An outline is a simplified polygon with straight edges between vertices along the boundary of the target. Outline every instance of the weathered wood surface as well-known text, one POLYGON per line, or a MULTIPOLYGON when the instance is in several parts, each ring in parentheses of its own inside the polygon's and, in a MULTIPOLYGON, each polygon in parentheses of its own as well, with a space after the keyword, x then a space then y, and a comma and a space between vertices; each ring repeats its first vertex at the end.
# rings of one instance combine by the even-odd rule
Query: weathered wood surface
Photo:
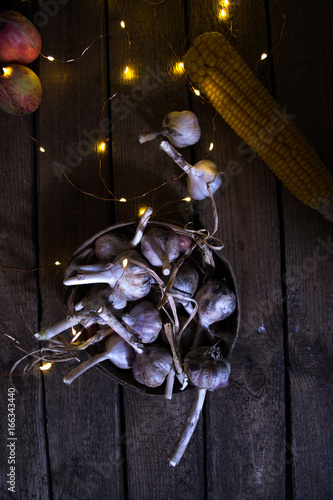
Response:
MULTIPOLYGON (((224 187, 216 196, 220 222, 218 235, 225 243, 224 253, 237 275, 241 295, 242 321, 239 340, 232 357, 232 375, 228 389, 209 394, 197 430, 178 468, 169 468, 166 458, 178 436, 192 400, 192 393, 176 396, 172 402, 141 395, 119 386, 97 370, 91 370, 68 387, 61 380, 69 369, 58 365, 47 373, 36 370, 28 376, 13 376, 19 390, 16 396, 16 496, 8 491, 7 403, 8 373, 20 354, 7 337, 1 337, 1 426, 2 430, 1 471, 1 498, 36 499, 236 499, 333 499, 332 414, 332 224, 291 196, 261 161, 244 152, 241 141, 219 117, 215 118, 214 149, 210 156, 224 171, 224 187)), ((197 113, 203 132, 198 146, 183 153, 193 163, 206 155, 213 133, 214 110, 189 92, 185 78, 172 74, 172 66, 198 33, 209 30, 227 30, 217 18, 217 2, 167 0, 163 2, 136 1, 24 2, 18 9, 39 24, 43 40, 43 53, 64 61, 78 56, 98 35, 112 33, 96 41, 83 57, 73 63, 51 62, 41 58, 32 66, 41 78, 44 94, 40 109, 32 116, 21 119, 0 113, 1 175, 1 268, 41 271, 0 271, 2 308, 1 331, 19 339, 30 351, 38 346, 31 333, 64 317, 61 277, 71 253, 88 237, 112 223, 137 217, 139 207, 150 205, 161 215, 183 224, 191 218, 201 227, 213 228, 212 212, 208 201, 185 211, 186 186, 183 179, 140 197, 162 183, 173 180, 180 170, 158 147, 158 143, 138 144, 138 134, 157 128, 168 111, 191 108, 197 113), (128 203, 108 202, 83 194, 82 190, 102 198, 109 197, 99 178, 96 142, 105 135, 108 140, 102 163, 103 178, 118 198, 127 197, 128 203), (127 64, 135 73, 133 80, 123 78, 127 64), (99 118, 105 100, 118 92, 104 109, 102 125, 99 118), (72 187, 59 169, 59 165, 79 190, 72 187), (57 269, 53 264, 57 259, 63 264, 57 269), (49 156, 38 151, 42 145, 49 156), (118 26, 123 18, 127 28, 118 26)), ((234 3, 233 43, 258 76, 294 118, 329 167, 332 136, 331 57, 333 10, 329 0, 314 4, 308 0, 269 2, 243 0, 234 3), (287 16, 282 41, 268 59, 257 64, 261 54, 278 44, 282 25, 281 11, 287 16)), ((2 2, 3 9, 14 7, 14 1, 2 2)))

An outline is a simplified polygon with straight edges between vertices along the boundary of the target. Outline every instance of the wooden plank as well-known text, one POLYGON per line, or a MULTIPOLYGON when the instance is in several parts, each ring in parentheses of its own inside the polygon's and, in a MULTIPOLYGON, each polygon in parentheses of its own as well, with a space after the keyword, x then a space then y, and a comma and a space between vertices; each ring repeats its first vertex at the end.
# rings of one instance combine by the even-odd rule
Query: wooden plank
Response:
MULTIPOLYGON (((18 339, 28 349, 32 350, 35 345, 29 329, 36 329, 38 322, 38 291, 35 272, 23 272, 35 268, 37 263, 35 231, 35 184, 33 168, 33 153, 32 144, 28 136, 32 129, 32 117, 11 116, 1 111, 0 116, 0 145, 2 153, 0 184, 1 193, 0 204, 1 222, 0 245, 1 261, 0 265, 1 299, 2 308, 0 333, 10 335, 18 339), (7 268, 18 269, 13 271, 3 270, 7 268)), ((36 498, 36 492, 47 499, 49 490, 48 463, 46 450, 44 401, 42 388, 41 373, 38 367, 25 377, 20 376, 25 363, 22 363, 14 373, 13 380, 19 392, 14 394, 14 406, 10 406, 8 398, 10 394, 9 373, 14 363, 25 354, 20 352, 8 338, 2 337, 0 370, 1 376, 1 397, 2 447, 0 457, 1 483, 1 498, 36 498), (10 427, 9 418, 15 427, 10 427)), ((19 11, 30 19, 30 1, 19 11)), ((4 10, 13 8, 13 2, 1 2, 4 10)))
MULTIPOLYGON (((283 345, 280 270, 279 225, 274 177, 263 163, 254 157, 241 140, 219 116, 214 120, 216 128, 214 138, 212 122, 215 114, 214 110, 194 99, 193 107, 203 125, 205 141, 201 147, 196 148, 196 160, 202 159, 208 152, 209 143, 213 140, 214 148, 209 157, 224 173, 224 184, 215 197, 220 221, 218 236, 226 244, 222 252, 229 260, 236 274, 240 291, 242 315, 239 338, 230 360, 232 367, 230 384, 226 389, 210 394, 206 403, 205 422, 207 457, 207 495, 211 500, 223 497, 240 499, 257 498, 284 498, 285 446, 283 345)), ((267 49, 267 39, 264 4, 260 2, 237 2, 232 10, 234 37, 218 19, 218 12, 213 3, 190 3, 189 16, 189 28, 191 39, 205 31, 221 31, 225 33, 250 67, 254 69, 261 53, 267 49)), ((210 230, 213 226, 211 205, 207 202, 200 216, 201 223, 210 230)), ((258 77, 269 87, 266 75, 259 66, 258 77)))
MULTIPOLYGON (((172 76, 171 68, 177 60, 170 47, 169 42, 177 54, 182 55, 185 43, 183 2, 179 0, 157 4, 154 9, 150 2, 137 2, 133 0, 127 2, 121 15, 113 2, 109 2, 109 29, 118 27, 122 15, 132 41, 130 54, 126 34, 121 32, 110 41, 110 62, 113 68, 111 75, 111 90, 118 91, 117 100, 111 108, 112 128, 112 158, 114 183, 118 197, 130 198, 141 195, 160 184, 174 179, 181 172, 164 153, 159 151, 158 141, 140 145, 137 138, 140 133, 158 129, 165 115, 171 111, 188 109, 188 97, 185 77, 172 76), (123 80, 123 71, 127 64, 136 74, 134 80, 123 80)), ((167 458, 181 430, 193 398, 193 394, 180 394, 170 403, 161 398, 143 396, 126 389, 124 394, 126 450, 127 460, 128 495, 130 499, 153 498, 202 498, 204 494, 204 469, 201 424, 190 444, 186 459, 175 469, 168 467, 167 458)), ((175 211, 168 218, 184 224, 184 204, 179 200, 187 195, 185 180, 169 184, 145 197, 115 206, 117 221, 136 217, 141 205, 151 205, 155 210, 156 218, 164 212, 175 211), (169 201, 175 201, 161 210, 157 210, 169 201)))
MULTIPOLYGON (((331 364, 332 342, 332 283, 333 277, 332 254, 332 224, 326 221, 315 211, 303 205, 282 187, 283 211, 285 232, 286 314, 288 331, 289 367, 291 410, 290 460, 292 467, 292 490, 294 499, 328 498, 332 496, 333 478, 332 435, 331 431, 332 411, 332 373, 331 364)), ((279 5, 286 16, 286 28, 281 45, 274 51, 275 85, 277 97, 295 117, 295 121, 331 171, 331 138, 333 126, 332 116, 333 104, 331 93, 332 68, 331 57, 333 10, 331 2, 323 1, 314 7, 310 1, 289 3, 282 0, 279 5), (325 32, 325 37, 317 35, 325 32)), ((271 2, 273 45, 279 38, 279 17, 275 4, 271 2)))
MULTIPOLYGON (((64 304, 64 295, 61 283, 62 274, 72 252, 87 238, 110 224, 111 208, 110 203, 85 195, 82 190, 102 197, 108 194, 99 178, 98 169, 99 163, 95 144, 102 135, 99 118, 103 103, 108 96, 107 83, 105 40, 99 38, 81 59, 71 63, 40 61, 40 72, 44 90, 44 98, 37 120, 37 138, 51 159, 42 154, 38 154, 38 196, 40 265, 59 260, 62 264, 54 287, 53 272, 47 267, 40 275, 40 291, 42 299, 42 314, 41 323, 43 327, 63 318, 65 311, 56 303, 64 304), (74 189, 59 172, 54 162, 58 162, 71 180, 81 191, 74 189)), ((123 461, 121 451, 121 437, 118 385, 96 369, 88 372, 69 387, 63 384, 62 377, 74 367, 73 363, 67 366, 57 366, 45 374, 47 425, 53 498, 110 498, 110 491, 114 498, 123 498, 123 461)), ((105 13, 103 0, 92 2, 85 0, 78 5, 72 2, 62 3, 55 15, 51 16, 42 30, 45 56, 51 55, 58 60, 66 60, 79 57, 83 50, 97 37, 105 32, 105 13)), ((106 182, 110 182, 106 158, 103 162, 103 171, 106 182)))

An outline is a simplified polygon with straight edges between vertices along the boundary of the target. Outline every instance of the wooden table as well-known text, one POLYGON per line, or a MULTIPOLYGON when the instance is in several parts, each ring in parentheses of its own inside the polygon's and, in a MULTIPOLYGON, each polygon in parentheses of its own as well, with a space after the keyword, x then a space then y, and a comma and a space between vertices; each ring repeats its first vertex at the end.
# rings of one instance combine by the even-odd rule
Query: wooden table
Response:
MULTIPOLYGON (((16 436, 15 447, 15 496, 8 491, 7 402, 10 369, 22 354, 7 337, 1 337, 1 435, 1 498, 74 500, 135 499, 222 499, 232 500, 289 498, 319 500, 333 498, 332 379, 332 224, 291 195, 262 161, 241 146, 241 140, 218 115, 214 120, 215 110, 189 90, 185 76, 174 73, 174 66, 198 33, 223 30, 249 65, 299 126, 327 165, 332 169, 332 79, 333 5, 329 0, 235 1, 231 4, 232 28, 218 18, 217 1, 159 1, 50 0, 43 2, 25 2, 17 8, 39 26, 43 41, 43 55, 56 58, 53 62, 41 57, 31 66, 42 80, 44 95, 39 111, 25 118, 0 113, 1 147, 1 333, 15 337, 31 351, 39 348, 33 332, 65 317, 62 276, 71 253, 88 237, 113 223, 137 217, 139 209, 150 204, 156 213, 182 224, 195 219, 197 227, 213 228, 212 210, 209 201, 188 205, 182 200, 187 194, 184 178, 173 182, 180 169, 160 150, 156 141, 140 146, 137 135, 159 127, 164 116, 172 110, 192 109, 198 115, 203 137, 195 147, 184 150, 184 157, 193 163, 206 156, 212 139, 215 145, 209 156, 225 173, 223 186, 216 196, 219 218, 218 237, 224 241, 223 253, 236 273, 241 296, 242 316, 239 340, 231 358, 232 369, 229 387, 209 394, 198 427, 178 468, 170 468, 166 460, 181 430, 193 398, 193 391, 173 398, 172 402, 138 394, 122 387, 94 368, 68 387, 61 381, 69 366, 54 365, 47 373, 37 369, 23 377, 24 362, 16 368, 13 379, 19 390, 15 397, 16 436), (104 200, 111 197, 99 177, 99 159, 103 178, 117 198, 127 198, 127 203, 104 200), (107 134, 106 152, 99 154, 96 144, 107 134), (284 13, 287 20, 280 42, 284 13), (262 52, 270 53, 268 58, 260 62, 262 52), (94 39, 94 44, 80 57, 94 39)), ((15 2, 4 0, 1 6, 13 9, 15 2)))

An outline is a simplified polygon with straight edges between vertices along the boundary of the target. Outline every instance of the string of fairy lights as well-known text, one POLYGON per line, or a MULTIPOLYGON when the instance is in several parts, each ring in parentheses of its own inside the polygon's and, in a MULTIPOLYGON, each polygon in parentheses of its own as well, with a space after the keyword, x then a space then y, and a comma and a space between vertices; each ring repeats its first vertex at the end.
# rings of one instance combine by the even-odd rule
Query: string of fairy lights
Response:
MULTIPOLYGON (((61 173, 73 188, 86 195, 105 201, 112 201, 122 203, 140 199, 170 183, 175 181, 184 175, 184 172, 173 179, 165 182, 143 194, 128 199, 123 196, 117 197, 111 192, 102 176, 102 160, 107 151, 107 145, 109 138, 105 136, 94 145, 98 155, 99 176, 110 197, 101 197, 89 192, 84 191, 76 186, 71 180, 66 172, 66 167, 62 168, 60 163, 56 162, 36 138, 32 137, 25 128, 21 117, 20 116, 23 129, 28 137, 36 143, 40 153, 44 155, 54 164, 56 164, 61 173)), ((233 36, 238 36, 234 28, 234 21, 236 17, 237 7, 235 0, 218 0, 216 10, 216 16, 230 31, 233 36)), ((120 7, 117 1, 115 2, 119 12, 119 29, 124 30, 129 50, 129 54, 127 62, 123 65, 123 79, 128 82, 135 79, 136 74, 135 68, 131 66, 131 55, 132 43, 129 31, 126 26, 126 19, 125 10, 126 6, 120 7)), ((193 86, 185 73, 184 64, 173 48, 170 42, 164 35, 157 22, 159 33, 169 46, 175 58, 174 63, 170 70, 173 76, 180 77, 186 77, 188 86, 194 95, 205 102, 207 102, 198 89, 193 86)), ((63 60, 57 58, 51 54, 40 54, 44 59, 51 63, 56 62, 70 64, 83 58, 88 51, 98 40, 114 35, 118 31, 113 31, 109 33, 99 35, 89 43, 77 57, 63 60)), ((282 16, 283 22, 279 41, 270 51, 262 53, 257 62, 264 61, 281 42, 285 25, 286 18, 279 5, 278 0, 274 0, 282 16)), ((213 130, 211 140, 209 144, 207 157, 214 148, 215 125, 216 113, 212 120, 213 130)), ((118 92, 115 92, 103 103, 100 114, 100 120, 108 102, 117 97, 118 92)), ((178 200, 172 200, 164 204, 160 209, 165 207, 170 204, 182 201, 189 203, 193 200, 188 196, 178 200)), ((159 5, 167 0, 159 0, 155 1, 143 0, 155 9, 159 5)), ((49 362, 43 362, 39 369, 43 371, 50 369, 53 364, 49 362)), ((5 268, 0 271, 14 271, 31 272, 37 269, 26 270, 11 268, 5 268)), ((142 216, 146 209, 146 206, 141 206, 138 210, 138 215, 142 216)), ((73 340, 81 333, 72 328, 73 340)), ((57 267, 61 266, 61 262, 57 260, 52 264, 57 267)), ((3 66, 2 70, 4 74, 8 74, 9 69, 3 66)), ((21 3, 26 0, 20 0, 15 8, 21 3)))
MULTIPOLYGON (((107 143, 109 139, 105 135, 102 140, 94 145, 99 156, 99 175, 110 197, 102 197, 86 192, 74 185, 66 173, 66 167, 62 168, 60 162, 55 162, 51 156, 42 145, 25 131, 29 137, 37 143, 39 147, 39 152, 46 155, 49 160, 53 162, 71 185, 82 193, 104 201, 113 201, 123 203, 136 200, 144 197, 168 183, 178 180, 179 176, 156 187, 147 192, 129 199, 123 196, 118 197, 113 194, 107 186, 102 176, 102 158, 107 149, 107 143)), ((234 0, 219 0, 216 10, 217 17, 231 32, 236 37, 233 25, 237 4, 234 0)), ((126 5, 121 7, 116 1, 116 4, 120 15, 119 28, 125 31, 129 50, 129 55, 128 60, 123 69, 123 79, 129 81, 135 79, 135 71, 131 64, 131 48, 132 44, 130 34, 126 27, 125 12, 126 5)), ((117 32, 113 31, 109 33, 99 35, 87 45, 78 57, 66 59, 59 59, 52 55, 39 54, 49 62, 68 63, 72 63, 82 58, 97 40, 111 36, 117 32)), ((179 76, 185 75, 184 64, 181 59, 176 53, 171 44, 165 37, 158 24, 159 32, 166 41, 175 56, 176 60, 171 70, 172 74, 179 76)), ((283 23, 279 43, 267 53, 263 52, 260 57, 259 61, 266 59, 270 53, 274 50, 281 41, 285 22, 285 16, 281 10, 277 0, 275 0, 283 18, 283 23)), ((216 115, 212 118, 213 128, 213 133, 212 138, 209 144, 207 157, 214 148, 215 122, 216 115)), ((201 95, 200 91, 192 86, 191 82, 187 78, 189 87, 193 94, 206 102, 205 98, 201 95)), ((152 1, 145 0, 144 1, 155 8, 167 0, 152 1)), ((116 91, 112 96, 105 101, 101 113, 102 114, 106 103, 118 96, 116 91)), ((182 201, 191 201, 190 197, 184 197, 182 201)), ((140 207, 139 212, 139 216, 142 211, 146 207, 140 207)), ((6 68, 2 69, 6 74, 6 68)))

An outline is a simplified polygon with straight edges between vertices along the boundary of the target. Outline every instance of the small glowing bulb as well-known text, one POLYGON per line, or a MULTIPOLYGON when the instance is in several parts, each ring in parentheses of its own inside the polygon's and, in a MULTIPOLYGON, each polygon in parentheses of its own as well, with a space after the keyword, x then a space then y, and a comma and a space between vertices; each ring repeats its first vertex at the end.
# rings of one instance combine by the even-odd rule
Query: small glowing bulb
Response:
POLYGON ((126 66, 124 70, 124 78, 127 80, 132 80, 135 76, 134 71, 131 67, 127 66, 126 66))
POLYGON ((73 326, 71 329, 73 337, 74 336, 77 334, 77 333, 75 329, 74 328, 73 326))
POLYGON ((191 197, 187 197, 183 198, 183 201, 190 202, 191 201, 191 197))
POLYGON ((123 28, 125 28, 125 22, 123 20, 120 22, 120 26, 123 28))
POLYGON ((224 5, 227 6, 228 6, 229 2, 228 0, 224 0, 224 5))
POLYGON ((220 17, 223 19, 227 17, 228 14, 227 13, 226 9, 223 8, 220 13, 220 17))
POLYGON ((177 62, 176 62, 174 66, 173 71, 176 74, 180 74, 184 73, 184 63, 179 61, 177 62))
POLYGON ((261 58, 261 60, 263 60, 267 58, 268 57, 266 53, 262 53, 261 58))
POLYGON ((209 151, 212 151, 214 147, 214 145, 212 141, 209 146, 209 151))
POLYGON ((125 260, 124 258, 122 262, 123 266, 123 270, 124 269, 127 267, 128 263, 128 259, 126 257, 125 260))
POLYGON ((58 261, 57 260, 54 264, 57 266, 60 266, 62 264, 58 261))
POLYGON ((143 207, 139 209, 138 214, 140 217, 145 213, 147 207, 143 207))
POLYGON ((39 148, 40 152, 45 153, 45 149, 42 147, 39 148))
POLYGON ((4 75, 9 76, 10 76, 12 72, 12 68, 8 68, 4 67, 2 68, 4 75))
POLYGON ((105 142, 101 142, 98 146, 99 153, 100 151, 101 153, 105 151, 106 147, 106 143, 105 142))
POLYGON ((200 96, 200 91, 197 89, 195 89, 193 90, 196 95, 199 96, 200 96))
POLYGON ((49 362, 45 364, 44 363, 41 367, 40 365, 40 370, 45 371, 50 369, 52 365, 53 364, 49 362))
POLYGON ((56 59, 52 56, 47 56, 47 59, 52 62, 53 61, 56 59))
POLYGON ((123 202, 123 203, 127 201, 126 198, 121 198, 120 197, 119 202, 123 202))

